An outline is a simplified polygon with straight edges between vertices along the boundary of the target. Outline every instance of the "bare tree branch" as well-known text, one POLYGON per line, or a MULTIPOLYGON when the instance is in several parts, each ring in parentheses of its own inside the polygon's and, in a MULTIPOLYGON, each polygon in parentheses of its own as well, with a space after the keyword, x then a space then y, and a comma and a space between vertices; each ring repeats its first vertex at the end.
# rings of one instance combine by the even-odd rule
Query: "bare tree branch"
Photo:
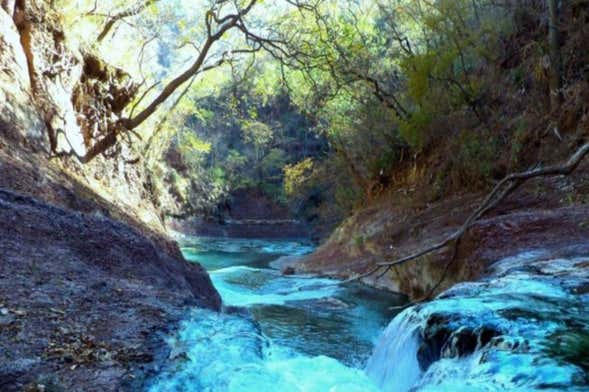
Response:
POLYGON ((145 0, 144 2, 138 5, 135 5, 121 12, 109 17, 105 23, 103 27, 96 40, 98 43, 102 42, 117 22, 129 17, 137 15, 150 6, 156 3, 159 0, 145 0))
POLYGON ((350 278, 343 282, 349 282, 361 279, 369 276, 384 268, 385 272, 396 266, 403 264, 439 250, 453 243, 453 255, 448 263, 451 263, 455 257, 458 244, 461 239, 474 222, 487 212, 495 207, 511 193, 527 181, 534 178, 550 176, 569 175, 576 169, 583 159, 589 152, 589 143, 585 143, 565 162, 563 163, 542 168, 542 167, 535 168, 527 171, 510 174, 499 181, 475 211, 472 212, 460 228, 442 241, 416 252, 401 258, 388 262, 379 263, 372 269, 365 273, 350 278))
MULTIPOLYGON (((169 82, 164 88, 145 109, 135 116, 131 118, 123 119, 121 122, 124 128, 129 129, 134 129, 142 123, 165 101, 183 84, 193 76, 200 71, 204 63, 211 48, 216 41, 220 40, 224 33, 236 26, 242 17, 251 11, 257 0, 251 0, 246 7, 235 14, 229 15, 223 19, 224 22, 214 34, 210 29, 206 40, 202 46, 199 54, 191 67, 169 82)), ((212 10, 206 13, 205 21, 209 24, 212 17, 212 10)))

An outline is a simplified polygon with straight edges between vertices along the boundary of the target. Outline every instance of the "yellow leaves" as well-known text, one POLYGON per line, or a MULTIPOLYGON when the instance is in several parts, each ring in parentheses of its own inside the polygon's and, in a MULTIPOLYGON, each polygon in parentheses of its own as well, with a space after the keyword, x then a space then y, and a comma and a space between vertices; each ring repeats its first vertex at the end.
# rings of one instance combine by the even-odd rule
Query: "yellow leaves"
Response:
POLYGON ((314 162, 311 158, 307 158, 295 164, 288 164, 283 168, 284 178, 284 190, 287 196, 292 196, 297 193, 308 178, 312 172, 314 167, 314 162))
POLYGON ((157 3, 157 1, 153 1, 147 6, 146 10, 152 17, 157 18, 161 13, 157 3))
POLYGON ((180 138, 180 150, 184 153, 197 153, 206 154, 210 152, 212 148, 212 144, 201 139, 195 134, 189 131, 183 132, 180 138))

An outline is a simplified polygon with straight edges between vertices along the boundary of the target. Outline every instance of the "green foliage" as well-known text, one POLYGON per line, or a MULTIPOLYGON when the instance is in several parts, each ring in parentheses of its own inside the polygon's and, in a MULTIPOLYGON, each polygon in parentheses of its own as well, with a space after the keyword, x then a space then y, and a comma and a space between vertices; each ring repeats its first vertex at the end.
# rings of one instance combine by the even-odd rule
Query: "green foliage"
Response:
POLYGON ((264 147, 268 145, 272 141, 273 135, 272 129, 268 125, 258 121, 251 120, 247 120, 242 123, 242 129, 243 137, 245 142, 254 146, 259 149, 264 147))
POLYGON ((282 172, 288 160, 287 154, 284 150, 277 148, 272 148, 265 156, 262 160, 260 165, 264 178, 272 180, 281 180, 282 176, 282 172))
POLYGON ((248 162, 248 158, 237 150, 231 149, 228 153, 225 159, 225 167, 230 183, 234 185, 236 188, 243 187, 243 184, 238 184, 239 178, 239 173, 243 171, 246 166, 248 162))
POLYGON ((432 119, 432 115, 425 110, 421 108, 413 112, 408 119, 399 121, 399 133, 404 140, 413 148, 417 150, 421 149, 424 145, 426 140, 428 128, 432 119))
MULTIPOLYGON (((493 86, 481 76, 481 71, 494 61, 500 36, 510 28, 504 9, 484 0, 443 0, 432 2, 420 0, 392 0, 386 4, 373 0, 342 3, 334 0, 317 3, 317 14, 287 5, 280 7, 261 2, 254 19, 262 32, 269 25, 274 35, 290 43, 283 49, 296 54, 282 63, 261 50, 253 57, 236 55, 229 66, 200 74, 167 116, 154 145, 177 150, 186 169, 161 170, 176 196, 198 209, 213 205, 235 189, 255 187, 262 189, 277 200, 295 204, 312 198, 317 205, 329 200, 343 214, 361 203, 368 190, 363 188, 392 174, 401 160, 436 145, 447 150, 443 173, 436 178, 436 188, 443 190, 447 179, 483 186, 492 176, 498 147, 491 134, 453 129, 477 129, 485 118, 485 98, 493 86)), ((192 45, 207 34, 202 19, 207 8, 202 4, 192 8, 187 0, 171 0, 148 8, 146 13, 121 26, 119 41, 122 50, 109 55, 117 65, 132 67, 137 75, 145 76, 145 84, 168 80, 175 70, 194 58, 192 45), (144 60, 140 70, 137 62, 140 49, 144 60), (147 39, 156 27, 153 43, 147 39), (133 33, 146 45, 139 45, 133 33)), ((230 33, 222 39, 222 48, 249 47, 240 35, 230 33)), ((128 7, 127 3, 118 1, 98 5, 103 15, 113 14, 128 7)), ((105 20, 96 15, 85 19, 93 32, 85 35, 93 38, 105 20)), ((82 13, 70 6, 64 14, 71 25, 82 13)), ((91 0, 75 0, 80 9, 91 9, 94 4, 91 0)), ((514 81, 521 84, 524 77, 521 71, 514 71, 514 81)), ((514 144, 513 155, 520 154, 520 144, 514 144)), ((220 58, 209 58, 205 64, 212 64, 220 58)))
POLYGON ((421 104, 429 92, 430 88, 430 76, 433 75, 438 60, 434 53, 429 53, 404 58, 401 64, 401 68, 405 73, 407 80, 407 93, 417 104, 421 104))
POLYGON ((335 202, 341 210, 346 212, 351 211, 358 206, 359 200, 362 200, 362 194, 361 190, 356 187, 352 186, 348 183, 342 182, 336 186, 334 194, 334 198, 335 202))
POLYGON ((182 107, 183 121, 173 124, 178 131, 174 139, 174 145, 181 153, 183 162, 190 167, 189 172, 181 174, 193 182, 212 189, 220 187, 230 192, 240 189, 258 188, 281 204, 287 202, 283 187, 283 166, 317 153, 324 142, 315 135, 309 136, 310 123, 290 102, 289 98, 284 92, 267 90, 260 94, 259 88, 266 83, 259 80, 267 77, 268 71, 265 66, 259 71, 253 68, 250 79, 231 82, 221 88, 212 96, 184 100, 182 107))
POLYGON ((174 196, 182 203, 186 203, 188 197, 190 182, 178 174, 178 173, 175 169, 171 169, 168 175, 170 186, 170 190, 173 196, 174 196))
POLYGON ((211 143, 207 142, 203 140, 193 133, 189 131, 183 132, 179 135, 179 145, 180 151, 184 154, 188 155, 190 154, 203 155, 207 154, 211 152, 211 143))
POLYGON ((293 197, 299 193, 304 185, 308 180, 312 172, 314 164, 313 160, 311 158, 307 158, 302 161, 292 164, 288 164, 284 166, 284 191, 288 197, 293 197))

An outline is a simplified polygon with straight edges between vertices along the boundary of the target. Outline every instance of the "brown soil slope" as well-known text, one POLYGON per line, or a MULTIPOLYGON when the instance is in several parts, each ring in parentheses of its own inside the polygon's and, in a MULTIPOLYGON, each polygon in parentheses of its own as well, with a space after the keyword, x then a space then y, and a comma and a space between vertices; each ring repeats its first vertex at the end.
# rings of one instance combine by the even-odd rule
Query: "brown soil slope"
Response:
MULTIPOLYGON (((421 298, 444 277, 436 293, 458 282, 475 279, 483 274, 490 263, 527 249, 547 249, 581 243, 589 241, 589 208, 587 196, 587 177, 585 164, 574 177, 534 181, 512 195, 497 208, 489 213, 471 227, 461 242, 455 259, 444 274, 451 251, 446 249, 396 267, 383 276, 376 273, 362 280, 366 283, 404 293, 415 299, 421 298)), ((442 240, 459 227, 482 199, 482 195, 464 195, 431 204, 423 204, 408 201, 384 199, 358 212, 344 222, 327 241, 297 267, 300 271, 321 273, 341 277, 349 277, 369 271, 379 262, 391 261, 428 247, 442 240)))

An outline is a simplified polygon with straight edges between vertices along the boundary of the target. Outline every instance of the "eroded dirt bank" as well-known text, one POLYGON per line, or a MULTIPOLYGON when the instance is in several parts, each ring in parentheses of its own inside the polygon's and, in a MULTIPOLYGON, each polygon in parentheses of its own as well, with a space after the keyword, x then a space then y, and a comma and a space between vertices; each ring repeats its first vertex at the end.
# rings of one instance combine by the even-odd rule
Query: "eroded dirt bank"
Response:
MULTIPOLYGON (((499 206, 474 224, 461 241, 456 258, 450 265, 444 279, 434 292, 438 293, 458 282, 474 280, 483 275, 490 264, 502 258, 530 249, 549 249, 586 242, 589 237, 589 208, 587 204, 587 179, 585 165, 573 177, 534 181, 512 195, 499 206)), ((425 248, 442 240, 460 226, 483 198, 483 194, 459 196, 430 204, 410 201, 411 194, 405 200, 387 198, 371 205, 348 218, 319 249, 297 265, 297 270, 347 278, 370 271, 377 263, 394 260, 425 248)), ((378 273, 363 279, 365 283, 404 293, 415 299, 419 299, 438 283, 443 275, 450 256, 450 249, 443 250, 399 266, 382 276, 378 273)))
POLYGON ((86 214, 63 209, 4 190, 0 191, 0 315, 0 391, 16 391, 28 386, 35 390, 37 384, 56 387, 68 391, 114 391, 138 388, 146 372, 158 365, 158 357, 166 355, 161 334, 170 328, 188 305, 219 309, 220 299, 207 274, 199 265, 186 263, 180 255, 166 252, 131 227, 99 214, 86 214))
POLYGON ((303 222, 294 218, 291 212, 284 206, 280 205, 259 189, 253 189, 240 189, 232 193, 229 198, 219 212, 218 216, 205 219, 197 217, 191 217, 184 219, 170 219, 165 222, 169 229, 186 234, 201 236, 237 238, 265 238, 269 239, 308 238, 312 230, 303 222))

